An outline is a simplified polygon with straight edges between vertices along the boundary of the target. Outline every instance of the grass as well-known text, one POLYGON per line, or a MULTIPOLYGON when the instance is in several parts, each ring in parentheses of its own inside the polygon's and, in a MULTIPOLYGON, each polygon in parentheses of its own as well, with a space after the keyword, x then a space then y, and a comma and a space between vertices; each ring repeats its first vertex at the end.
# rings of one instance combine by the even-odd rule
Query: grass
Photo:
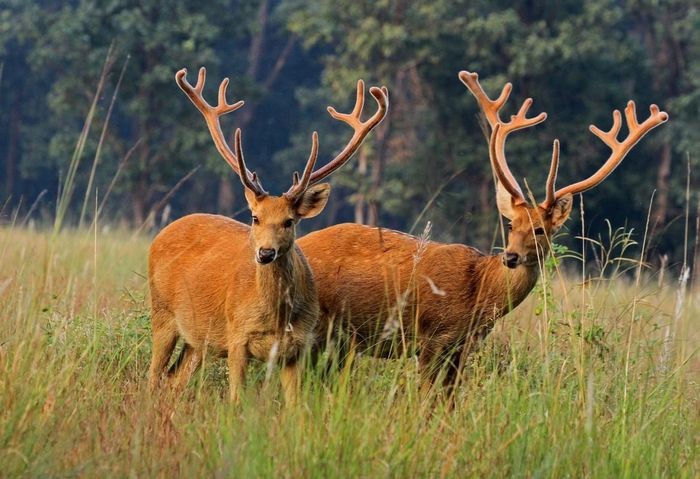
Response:
POLYGON ((150 397, 146 389, 150 349, 150 329, 145 276, 148 239, 128 232, 63 231, 54 235, 5 226, 0 233, 0 477, 146 477, 169 476, 216 477, 694 477, 700 476, 700 363, 698 359, 700 303, 698 291, 689 291, 676 314, 676 284, 658 285, 654 276, 645 272, 638 284, 623 274, 582 283, 553 273, 515 312, 502 319, 480 353, 471 362, 452 408, 438 397, 426 402, 418 396, 414 359, 387 361, 365 359, 325 380, 313 369, 306 370, 300 404, 292 409, 282 406, 278 383, 263 384, 264 367, 254 367, 241 406, 228 404, 225 362, 211 362, 181 397, 167 392, 150 397), (673 328, 667 353, 663 351, 667 324, 673 328))

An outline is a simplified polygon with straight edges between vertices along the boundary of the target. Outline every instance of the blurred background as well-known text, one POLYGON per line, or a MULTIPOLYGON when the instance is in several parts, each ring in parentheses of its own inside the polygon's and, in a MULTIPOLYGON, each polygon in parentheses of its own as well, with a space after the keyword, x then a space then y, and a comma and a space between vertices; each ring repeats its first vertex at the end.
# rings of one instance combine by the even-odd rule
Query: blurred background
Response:
MULTIPOLYGON (((533 113, 548 112, 546 123, 511 136, 507 157, 516 176, 541 201, 554 137, 562 140, 559 187, 587 177, 606 160, 609 150, 587 130, 590 123, 609 130, 613 111, 634 98, 644 119, 652 102, 669 112, 671 121, 649 134, 603 184, 584 194, 585 224, 581 226, 579 198, 563 242, 576 247, 576 235, 607 238, 609 225, 627 228, 640 243, 648 220, 648 258, 654 261, 666 254, 676 266, 697 248, 700 126, 700 11, 696 0, 482 1, 337 0, 181 1, 138 0, 60 1, 0 0, 0 223, 52 224, 58 214, 68 226, 111 225, 155 231, 170 220, 192 212, 220 213, 248 221, 241 183, 215 150, 202 117, 176 85, 173 74, 185 66, 193 84, 200 65, 208 68, 205 97, 214 103, 220 80, 230 76, 229 101, 245 100, 246 105, 221 121, 231 144, 235 127, 242 127, 245 158, 274 195, 287 190, 293 170, 302 168, 310 150, 312 130, 319 130, 321 149, 318 162, 325 162, 349 140, 351 130, 326 114, 327 104, 346 112, 353 106, 356 79, 389 87, 391 101, 390 114, 345 168, 330 177, 335 189, 325 214, 302 226, 306 231, 348 220, 420 233, 430 219, 433 239, 471 244, 489 250, 500 243, 493 185, 485 139, 475 100, 457 78, 459 70, 477 71, 487 92, 495 97, 508 80, 514 85, 506 114, 514 112, 526 97, 534 97, 533 113)), ((366 116, 377 107, 368 95, 366 116)))

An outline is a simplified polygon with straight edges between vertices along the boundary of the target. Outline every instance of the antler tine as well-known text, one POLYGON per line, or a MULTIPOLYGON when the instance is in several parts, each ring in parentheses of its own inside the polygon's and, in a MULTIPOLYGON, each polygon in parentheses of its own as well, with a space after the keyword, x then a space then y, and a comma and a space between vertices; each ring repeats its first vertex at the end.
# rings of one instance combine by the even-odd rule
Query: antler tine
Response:
POLYGON ((524 195, 517 182, 510 171, 505 160, 505 154, 504 149, 506 134, 504 135, 501 130, 505 127, 500 123, 496 123, 492 131, 489 143, 489 155, 492 167, 499 181, 511 195, 515 199, 516 203, 523 204, 527 203, 524 195))
POLYGON ((377 111, 366 122, 361 120, 365 97, 364 90, 364 82, 358 79, 356 99, 356 102, 352 112, 348 114, 340 113, 332 106, 327 107, 329 113, 334 119, 342 121, 346 123, 354 129, 354 133, 348 143, 339 154, 328 163, 311 174, 308 185, 314 184, 320 181, 345 164, 357 150, 371 130, 375 128, 386 116, 388 110, 389 100, 389 95, 386 87, 371 87, 369 91, 374 98, 378 106, 377 111))
POLYGON ((510 121, 505 122, 500 119, 500 110, 508 99, 512 89, 512 83, 507 83, 496 100, 491 100, 478 81, 478 74, 462 70, 459 74, 460 80, 465 84, 477 101, 492 130, 489 145, 491 162, 498 179, 517 202, 525 203, 527 202, 518 184, 508 166, 505 155, 505 143, 508 135, 514 131, 533 126, 545 120, 548 116, 543 112, 533 118, 528 118, 527 114, 534 101, 530 98, 526 99, 516 115, 512 115, 510 121))
POLYGON ((544 209, 547 209, 553 205, 556 200, 555 193, 555 184, 558 171, 559 158, 560 154, 560 147, 559 140, 555 139, 553 143, 551 164, 546 183, 546 197, 544 201, 541 205, 544 209))
POLYGON ((198 71, 198 75, 197 82, 195 86, 195 91, 197 91, 197 93, 201 93, 203 90, 205 84, 206 78, 206 68, 204 67, 200 67, 198 71))
POLYGON ((312 135, 312 146, 310 155, 301 178, 299 177, 299 173, 295 171, 293 175, 293 183, 289 190, 284 195, 290 198, 297 198, 308 188, 311 177, 318 155, 318 134, 315 130, 312 135))
POLYGON ((501 123, 499 115, 499 111, 507 101, 512 90, 512 85, 510 82, 505 84, 499 96, 496 100, 491 100, 489 96, 485 93, 478 80, 478 74, 466 71, 460 71, 458 76, 476 99, 489 124, 492 129, 496 123, 501 123))
POLYGON ((239 101, 229 105, 226 100, 226 92, 229 82, 228 77, 224 79, 219 88, 219 100, 218 104, 215 108, 207 102, 203 97, 203 90, 206 79, 206 67, 201 67, 199 71, 196 85, 194 87, 186 80, 187 69, 183 68, 176 73, 176 81, 178 85, 202 114, 204 118, 216 147, 220 154, 236 173, 240 175, 238 160, 226 141, 220 125, 220 116, 235 111, 244 105, 244 101, 239 101))
POLYGON ((527 113, 533 102, 532 98, 527 98, 521 107, 517 115, 511 116, 511 122, 503 123, 504 127, 503 134, 505 134, 535 125, 542 122, 547 119, 547 114, 543 112, 536 116, 531 118, 526 117, 527 113))
POLYGON ((241 107, 244 103, 243 101, 239 101, 233 104, 229 104, 226 99, 226 91, 229 84, 229 79, 227 76, 221 83, 219 89, 218 100, 218 104, 216 108, 217 115, 223 115, 236 110, 241 107))
POLYGON ((361 78, 357 83, 356 94, 356 102, 352 112, 352 116, 358 119, 358 122, 361 117, 363 110, 365 98, 364 82, 361 78))
POLYGON ((612 149, 610 156, 597 172, 588 178, 556 191, 555 197, 559 198, 565 195, 581 193, 599 184, 618 166, 633 147, 650 131, 661 124, 667 121, 669 117, 667 113, 660 110, 658 106, 654 104, 650 105, 650 116, 640 124, 637 119, 635 103, 630 99, 625 110, 625 117, 629 132, 626 138, 620 142, 617 138, 621 125, 621 114, 617 109, 613 113, 613 125, 609 131, 605 132, 593 125, 589 126, 590 131, 612 149))
POLYGON ((183 68, 176 72, 176 82, 178 85, 185 93, 200 111, 212 108, 201 95, 206 75, 206 70, 203 66, 199 71, 197 81, 194 87, 190 84, 186 77, 188 70, 183 68))
POLYGON ((621 114, 619 110, 615 109, 613 112, 613 124, 611 128, 608 132, 605 132, 593 124, 589 126, 589 130, 595 135, 599 137, 602 141, 608 145, 610 145, 615 142, 621 128, 621 114))
POLYGON ((512 115, 510 122, 504 122, 500 121, 493 129, 496 134, 492 134, 490 142, 494 142, 494 157, 491 161, 494 166, 494 158, 499 169, 501 170, 501 181, 518 203, 528 203, 507 163, 505 152, 505 145, 508 135, 514 131, 533 126, 543 121, 548 117, 544 111, 535 117, 527 118, 527 113, 533 102, 532 98, 527 98, 516 115, 512 115))
POLYGON ((236 153, 238 170, 243 173, 239 174, 240 179, 245 187, 255 193, 257 197, 265 196, 267 193, 264 189, 255 171, 251 173, 247 168, 242 151, 241 133, 241 129, 237 128, 235 132, 234 146, 236 153))
POLYGON ((365 97, 364 86, 364 82, 361 78, 357 83, 356 96, 356 101, 351 113, 347 114, 339 113, 334 107, 330 106, 327 109, 330 115, 334 118, 345 122, 354 128, 362 125, 361 116, 362 115, 365 97))

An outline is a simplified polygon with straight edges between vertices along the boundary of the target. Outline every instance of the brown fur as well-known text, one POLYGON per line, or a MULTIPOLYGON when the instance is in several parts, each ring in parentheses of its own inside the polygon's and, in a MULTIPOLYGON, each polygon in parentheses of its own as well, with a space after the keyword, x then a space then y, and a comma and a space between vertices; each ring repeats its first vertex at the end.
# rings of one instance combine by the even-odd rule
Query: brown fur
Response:
POLYGON ((319 313, 318 299, 310 268, 295 241, 295 225, 301 219, 317 216, 326 205, 330 190, 330 184, 319 182, 348 161, 366 137, 386 116, 388 105, 387 88, 369 88, 379 108, 366 122, 361 119, 365 96, 363 80, 357 81, 356 102, 351 114, 340 113, 328 106, 329 115, 353 127, 354 134, 339 154, 318 170, 314 171, 318 150, 318 134, 313 132, 311 152, 302 174, 294 173, 292 187, 279 198, 268 195, 256 174, 247 169, 243 155, 240 128, 234 134, 234 153, 228 145, 221 130, 220 117, 241 107, 244 102, 228 103, 226 96, 229 79, 224 79, 220 85, 217 106, 212 106, 202 96, 207 70, 201 67, 195 87, 186 80, 187 69, 176 72, 176 82, 202 114, 218 151, 240 178, 245 188, 245 196, 252 214, 252 227, 221 216, 197 214, 180 219, 163 230, 152 242, 149 257, 149 283, 152 301, 153 352, 150 373, 150 387, 154 388, 165 374, 173 350, 179 337, 186 341, 183 353, 168 374, 177 385, 183 386, 199 366, 207 349, 228 357, 231 400, 237 400, 249 357, 270 361, 279 358, 283 361, 282 382, 287 402, 294 400, 299 378, 297 365, 300 353, 312 343, 319 313))
POLYGON ((398 319, 397 332, 390 339, 402 346, 416 345, 419 350, 419 365, 422 370, 431 367, 425 379, 435 379, 435 359, 451 359, 451 379, 464 352, 489 333, 496 320, 520 304, 536 284, 539 272, 538 258, 542 260, 549 250, 546 238, 562 224, 571 211, 571 200, 560 203, 548 212, 539 208, 512 204, 507 212, 513 224, 506 251, 516 253, 529 260, 512 269, 503 264, 502 255, 486 255, 471 247, 459 244, 422 243, 420 239, 400 232, 354 224, 341 224, 311 233, 299 239, 298 243, 306 255, 317 280, 321 312, 319 337, 324 337, 330 327, 332 335, 339 330, 350 333, 360 349, 371 349, 380 356, 387 356, 387 324, 398 319), (535 235, 534 230, 543 227, 546 235, 535 235))
POLYGON ((284 197, 257 197, 247 194, 252 212, 260 220, 251 227, 222 216, 202 214, 189 215, 171 224, 158 234, 151 245, 149 257, 149 282, 152 306, 153 352, 150 374, 150 387, 154 388, 163 376, 178 338, 185 340, 185 350, 168 375, 179 386, 184 386, 199 366, 206 351, 228 357, 231 399, 235 401, 238 397, 248 359, 269 360, 274 351, 283 364, 282 380, 286 399, 293 402, 298 383, 297 360, 304 349, 312 343, 319 310, 316 290, 308 263, 294 241, 294 225, 302 216, 297 209, 303 209, 303 217, 315 216, 324 208, 330 188, 327 184, 311 186, 304 196, 303 208, 284 197), (255 263, 255 252, 262 248, 272 248, 278 251, 277 259, 269 264, 255 263), (292 227, 284 227, 290 218, 293 222, 292 227))

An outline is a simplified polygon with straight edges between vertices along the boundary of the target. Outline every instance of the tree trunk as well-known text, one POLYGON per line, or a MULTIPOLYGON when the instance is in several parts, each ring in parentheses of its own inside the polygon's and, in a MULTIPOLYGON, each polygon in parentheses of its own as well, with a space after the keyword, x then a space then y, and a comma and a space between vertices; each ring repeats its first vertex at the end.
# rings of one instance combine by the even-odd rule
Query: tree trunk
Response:
POLYGON ((368 214, 368 224, 374 226, 378 226, 381 209, 381 190, 384 178, 384 173, 386 164, 388 137, 388 117, 385 124, 375 130, 375 134, 377 139, 377 145, 376 160, 372 163, 371 184, 372 191, 368 214))
POLYGON ((255 80, 257 78, 260 65, 265 41, 265 37, 268 21, 268 0, 262 0, 259 7, 258 14, 258 30, 252 38, 249 53, 247 75, 251 80, 255 80))
MULTIPOLYGON (((265 49, 266 35, 269 22, 269 0, 262 0, 259 6, 257 18, 258 28, 251 41, 248 53, 248 62, 246 74, 251 81, 259 85, 260 70, 263 58, 263 53, 265 49)), ((262 83, 262 96, 264 96, 274 84, 286 63, 296 42, 295 37, 291 36, 262 83)), ((219 193, 217 199, 217 209, 221 214, 230 215, 235 211, 235 194, 229 178, 221 178, 219 184, 219 193)), ((240 111, 238 127, 243 131, 252 124, 255 112, 258 105, 256 101, 248 100, 245 107, 240 111)), ((234 134, 229 137, 230 144, 233 144, 234 134)))
POLYGON ((19 150, 19 144, 21 120, 21 112, 17 102, 14 102, 10 114, 9 134, 5 168, 5 197, 11 197, 15 193, 16 183, 17 161, 19 150))
MULTIPOLYGON (((472 223, 468 229, 468 233, 467 244, 471 244, 475 243, 475 235, 479 238, 488 238, 493 226, 492 220, 493 216, 484 214, 478 219, 479 225, 476 229, 473 227, 474 216, 471 211, 467 211, 467 218, 471 218, 467 223, 472 223)), ((490 205, 491 198, 495 196, 494 183, 490 175, 485 180, 481 182, 478 188, 479 208, 478 212, 489 212, 493 209, 490 205)), ((488 246, 487 251, 490 251, 494 244, 485 245, 487 244, 482 242, 482 246, 488 246)))
MULTIPOLYGON (((354 222, 360 224, 365 224, 365 213, 366 197, 365 192, 359 191, 355 194, 354 217, 354 222)), ((358 153, 358 164, 357 171, 361 179, 360 181, 363 182, 367 174, 368 164, 366 151, 362 148, 358 153)), ((363 189, 361 184, 359 190, 363 189)))
POLYGON ((672 150, 670 142, 667 140, 662 144, 661 155, 661 160, 658 167, 657 174, 657 205, 655 219, 655 228, 661 228, 665 225, 668 216, 670 184, 669 184, 672 156, 672 150))
POLYGON ((148 209, 148 179, 146 173, 142 171, 140 172, 136 183, 134 184, 131 192, 132 214, 133 225, 138 228, 142 226, 146 220, 146 212, 148 209))
POLYGON ((218 207, 217 210, 218 213, 226 216, 231 216, 235 210, 234 211, 235 198, 235 193, 228 175, 220 177, 219 184, 217 202, 218 207))
POLYGON ((144 223, 145 219, 144 213, 146 208, 143 198, 140 194, 138 189, 134 189, 131 194, 132 200, 131 199, 132 211, 132 218, 133 226, 137 228, 144 223))
POLYGON ((328 206, 326 207, 326 211, 324 215, 323 223, 324 227, 328 227, 337 223, 337 217, 340 201, 336 195, 332 195, 328 202, 328 206))

